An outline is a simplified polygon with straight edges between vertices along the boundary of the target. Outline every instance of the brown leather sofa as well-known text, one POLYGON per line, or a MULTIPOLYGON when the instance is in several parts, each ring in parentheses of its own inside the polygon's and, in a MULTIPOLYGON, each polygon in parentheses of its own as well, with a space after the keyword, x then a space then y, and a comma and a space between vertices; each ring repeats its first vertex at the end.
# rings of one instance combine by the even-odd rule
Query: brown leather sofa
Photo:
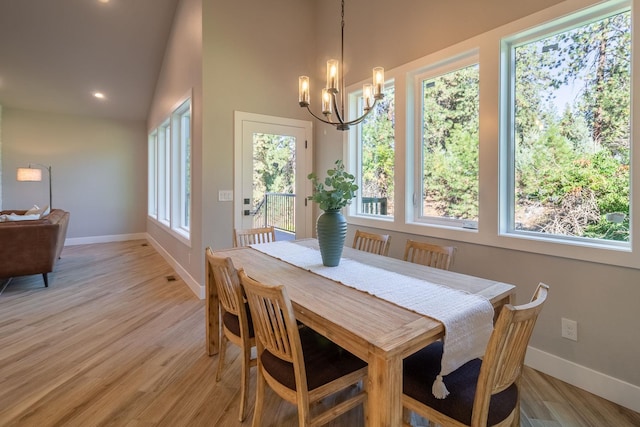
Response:
MULTIPOLYGON (((36 274, 42 274, 46 288, 48 286, 48 273, 53 271, 55 263, 60 257, 65 241, 70 213, 60 209, 53 209, 49 214, 38 220, 0 222, 0 278, 6 278, 36 274)), ((1 211, 0 214, 6 214, 15 213, 21 215, 27 211, 16 210, 12 211, 1 211)))

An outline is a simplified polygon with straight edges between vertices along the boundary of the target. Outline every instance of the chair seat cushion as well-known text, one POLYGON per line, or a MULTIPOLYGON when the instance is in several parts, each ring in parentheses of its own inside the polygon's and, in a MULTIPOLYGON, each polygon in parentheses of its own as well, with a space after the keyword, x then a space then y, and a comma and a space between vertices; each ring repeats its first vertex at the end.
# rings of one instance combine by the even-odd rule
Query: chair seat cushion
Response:
MULTIPOLYGON (((446 386, 450 393, 445 399, 436 399, 432 393, 432 385, 441 368, 442 342, 439 341, 404 359, 403 376, 403 393, 442 413, 467 425, 471 425, 471 418, 477 383, 482 362, 480 359, 475 359, 467 363, 455 371, 443 377, 446 386)), ((506 419, 516 406, 518 397, 517 385, 513 384, 511 386, 492 397, 489 410, 488 425, 494 425, 506 419)))
MULTIPOLYGON (((225 327, 235 335, 239 337, 241 336, 241 331, 240 324, 238 316, 228 312, 224 312, 222 317, 222 321, 225 327)), ((245 305, 249 326, 249 336, 250 338, 254 337, 254 331, 253 324, 250 311, 248 306, 246 303, 245 305)))
MULTIPOLYGON (((308 327, 299 329, 307 379, 308 390, 313 390, 318 387, 367 366, 365 362, 314 331, 308 327)), ((261 361, 265 370, 279 382, 292 390, 296 390, 294 371, 292 363, 282 360, 265 349, 261 356, 261 361)))

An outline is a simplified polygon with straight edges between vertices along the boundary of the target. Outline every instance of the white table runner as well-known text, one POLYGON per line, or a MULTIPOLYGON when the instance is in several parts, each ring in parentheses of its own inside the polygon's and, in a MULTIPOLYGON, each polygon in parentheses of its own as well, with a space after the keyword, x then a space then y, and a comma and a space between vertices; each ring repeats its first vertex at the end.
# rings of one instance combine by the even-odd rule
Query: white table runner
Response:
POLYGON ((250 245, 255 249, 296 266, 385 300, 442 322, 445 328, 441 372, 433 386, 434 397, 445 398, 448 394, 441 377, 455 370, 470 360, 483 355, 493 328, 493 306, 487 299, 481 296, 454 289, 365 264, 348 258, 342 258, 339 266, 333 267, 323 266, 320 251, 290 242, 282 241, 270 243, 250 245))

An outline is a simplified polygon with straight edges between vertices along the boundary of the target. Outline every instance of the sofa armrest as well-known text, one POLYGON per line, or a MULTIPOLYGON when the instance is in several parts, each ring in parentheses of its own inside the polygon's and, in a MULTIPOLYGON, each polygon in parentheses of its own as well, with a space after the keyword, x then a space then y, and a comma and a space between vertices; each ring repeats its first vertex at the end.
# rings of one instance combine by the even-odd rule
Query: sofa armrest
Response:
POLYGON ((49 216, 39 220, 0 223, 0 278, 34 274, 43 274, 53 271, 54 264, 59 257, 64 245, 69 216, 68 212, 60 210, 53 210, 49 216))

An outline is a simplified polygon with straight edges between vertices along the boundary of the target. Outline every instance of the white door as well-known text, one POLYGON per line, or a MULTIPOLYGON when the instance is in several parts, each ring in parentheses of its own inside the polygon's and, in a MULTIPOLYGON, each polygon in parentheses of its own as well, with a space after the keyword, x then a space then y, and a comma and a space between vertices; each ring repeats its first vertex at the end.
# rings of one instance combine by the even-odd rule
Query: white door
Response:
POLYGON ((278 240, 312 237, 312 208, 305 198, 311 193, 311 185, 306 176, 311 172, 312 158, 312 127, 311 122, 235 111, 235 141, 234 228, 253 228, 274 225, 278 240))

